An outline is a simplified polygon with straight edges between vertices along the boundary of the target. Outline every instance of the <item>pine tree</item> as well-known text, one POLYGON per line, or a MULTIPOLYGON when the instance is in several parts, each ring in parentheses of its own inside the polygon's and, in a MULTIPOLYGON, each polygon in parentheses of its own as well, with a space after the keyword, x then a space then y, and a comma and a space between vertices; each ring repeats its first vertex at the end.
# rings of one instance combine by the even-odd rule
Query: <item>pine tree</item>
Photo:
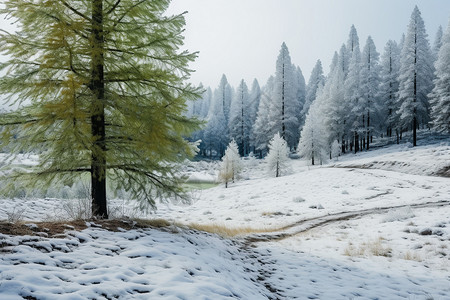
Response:
POLYGON ((250 132, 250 151, 255 151, 256 149, 256 138, 255 125, 257 117, 258 109, 261 100, 262 94, 262 92, 259 84, 257 80, 258 79, 254 79, 252 86, 251 93, 250 91, 249 108, 249 116, 251 125, 250 132))
POLYGON ((432 49, 433 59, 434 63, 437 60, 439 51, 442 45, 443 31, 442 26, 439 26, 437 31, 435 37, 432 49))
POLYGON ((273 114, 270 115, 274 117, 272 121, 276 129, 286 141, 291 149, 296 146, 299 127, 299 105, 296 96, 295 75, 288 49, 285 43, 283 43, 276 63, 276 70, 273 94, 273 114))
POLYGON ((258 107, 257 117, 255 121, 253 132, 254 132, 254 144, 256 149, 261 151, 261 158, 262 156, 262 152, 266 150, 268 146, 272 132, 272 128, 269 124, 269 118, 271 111, 271 103, 272 99, 264 92, 261 97, 261 100, 258 107))
POLYGON ((272 139, 269 143, 269 152, 266 158, 268 165, 268 169, 270 173, 275 175, 275 177, 280 177, 288 171, 289 156, 289 148, 285 140, 281 137, 279 133, 276 133, 272 139))
POLYGON ((238 147, 235 141, 233 139, 229 144, 222 159, 222 160, 219 172, 219 180, 225 183, 225 187, 227 188, 230 181, 234 182, 237 179, 242 168, 238 151, 238 147))
POLYGON ((399 85, 398 81, 400 64, 399 65, 400 50, 395 41, 389 40, 386 45, 381 59, 380 92, 380 98, 383 103, 381 114, 383 116, 382 123, 385 124, 386 134, 388 137, 392 137, 392 130, 395 129, 398 143, 400 131, 398 114, 396 113, 400 107, 397 106, 398 102, 397 98, 399 85))
POLYGON ((371 37, 369 36, 363 50, 361 62, 360 84, 361 92, 361 99, 363 111, 363 120, 366 133, 366 149, 369 150, 370 141, 377 121, 380 124, 379 116, 379 112, 381 109, 379 97, 380 75, 379 54, 376 50, 376 47, 371 37))
POLYGON ((420 123, 424 124, 428 123, 429 117, 429 107, 427 95, 430 93, 433 86, 432 82, 434 69, 432 65, 432 57, 425 27, 421 14, 417 6, 416 6, 413 11, 403 47, 401 52, 399 86, 399 100, 400 104, 399 115, 404 127, 411 126, 413 133, 413 146, 417 146, 417 129, 420 123))
POLYGON ((306 90, 305 103, 302 109, 301 115, 304 116, 303 120, 305 119, 309 109, 311 105, 316 98, 317 91, 319 87, 319 86, 323 85, 325 81, 325 76, 324 78, 322 64, 320 60, 317 60, 316 64, 311 73, 306 90))
POLYGON ((185 117, 186 99, 197 99, 201 90, 183 82, 191 72, 188 65, 197 55, 178 51, 183 41, 184 15, 165 16, 164 12, 168 7, 170 0, 138 1, 124 0, 120 1, 84 0, 77 1, 17 0, 5 0, 1 13, 18 21, 18 33, 0 32, 0 52, 8 56, 9 60, 1 65, 1 69, 9 71, 0 81, 0 93, 10 95, 9 102, 17 100, 19 109, 1 116, 1 124, 7 129, 2 132, 2 142, 11 148, 12 153, 34 152, 39 154, 39 164, 20 174, 8 174, 5 180, 11 186, 19 182, 29 187, 49 186, 58 181, 68 184, 81 176, 90 175, 93 215, 107 219, 106 179, 115 187, 130 190, 141 203, 155 207, 155 199, 181 195, 182 188, 173 165, 193 153, 193 148, 182 138, 198 128, 198 123, 185 117))
POLYGON ((207 125, 204 132, 204 143, 206 148, 209 152, 210 157, 212 158, 214 151, 217 157, 223 156, 226 146, 228 142, 228 126, 224 113, 223 106, 223 102, 216 98, 210 110, 209 114, 207 118, 207 125))
POLYGON ((436 70, 435 73, 436 77, 434 80, 434 87, 429 96, 430 97, 431 111, 432 124, 435 129, 442 132, 450 133, 450 21, 442 40, 442 45, 440 48, 435 65, 436 70))
POLYGON ((232 101, 230 113, 230 121, 229 125, 231 138, 237 141, 239 152, 241 156, 245 156, 249 152, 249 148, 251 124, 250 115, 249 98, 249 94, 247 86, 244 80, 242 80, 235 94, 234 100, 232 101))
POLYGON ((231 104, 233 96, 232 88, 231 87, 227 80, 227 77, 223 74, 219 85, 217 89, 215 90, 214 95, 216 102, 217 102, 221 101, 222 103, 223 112, 225 119, 227 125, 229 123, 230 113, 231 104))
MULTIPOLYGON (((323 115, 324 111, 321 110, 320 103, 321 99, 313 103, 310 108, 306 117, 305 123, 303 127, 301 132, 301 136, 298 147, 298 152, 304 159, 311 160, 311 164, 314 166, 317 160, 322 161, 326 160, 327 138, 328 140, 324 122, 325 116, 323 115)), ((320 97, 320 90, 318 93, 318 97, 320 97)))
MULTIPOLYGON (((295 78, 296 98, 298 102, 296 109, 297 110, 298 128, 298 130, 300 126, 304 121, 304 115, 302 115, 302 111, 304 107, 306 99, 306 85, 304 77, 300 67, 296 66, 298 67, 293 66, 295 70, 295 78)), ((296 131, 297 135, 294 135, 294 142, 295 140, 297 144, 298 143, 299 137, 299 130, 296 131)))
POLYGON ((360 150, 360 134, 362 134, 364 125, 363 118, 364 113, 361 101, 361 75, 360 77, 361 69, 361 56, 359 46, 356 46, 353 51, 349 67, 349 71, 344 83, 345 87, 344 89, 345 105, 344 103, 346 113, 344 117, 345 119, 345 130, 348 134, 348 138, 351 138, 355 153, 360 150))

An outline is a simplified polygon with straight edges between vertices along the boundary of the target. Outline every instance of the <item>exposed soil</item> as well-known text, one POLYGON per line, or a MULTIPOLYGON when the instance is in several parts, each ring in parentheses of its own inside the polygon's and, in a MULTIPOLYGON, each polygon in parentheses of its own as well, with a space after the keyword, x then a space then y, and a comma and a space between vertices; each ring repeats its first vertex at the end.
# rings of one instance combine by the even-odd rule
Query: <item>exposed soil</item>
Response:
POLYGON ((158 228, 170 226, 170 223, 164 220, 122 220, 116 219, 114 220, 80 220, 56 222, 20 222, 12 223, 5 221, 0 221, 0 233, 8 235, 35 235, 49 237, 59 237, 68 230, 73 230, 80 231, 85 229, 88 227, 97 227, 112 231, 127 230, 142 228, 158 228))

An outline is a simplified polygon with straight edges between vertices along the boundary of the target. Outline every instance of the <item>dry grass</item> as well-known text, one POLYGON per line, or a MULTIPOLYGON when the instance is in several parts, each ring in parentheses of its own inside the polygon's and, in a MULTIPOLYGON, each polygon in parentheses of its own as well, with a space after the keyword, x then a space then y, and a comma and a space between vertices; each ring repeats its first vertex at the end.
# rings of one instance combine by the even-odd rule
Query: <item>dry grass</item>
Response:
POLYGON ((422 261, 422 259, 419 254, 415 253, 417 252, 412 252, 408 251, 404 254, 403 259, 408 260, 420 262, 422 261))
POLYGON ((344 250, 344 255, 353 257, 354 256, 366 256, 370 255, 375 256, 379 256, 392 257, 392 249, 383 245, 384 238, 380 237, 375 240, 362 243, 359 247, 355 246, 351 243, 344 250))
POLYGON ((242 227, 229 227, 224 225, 214 224, 203 224, 191 223, 187 227, 201 231, 212 233, 224 237, 233 237, 252 234, 259 233, 272 232, 277 230, 275 229, 264 228, 242 227))

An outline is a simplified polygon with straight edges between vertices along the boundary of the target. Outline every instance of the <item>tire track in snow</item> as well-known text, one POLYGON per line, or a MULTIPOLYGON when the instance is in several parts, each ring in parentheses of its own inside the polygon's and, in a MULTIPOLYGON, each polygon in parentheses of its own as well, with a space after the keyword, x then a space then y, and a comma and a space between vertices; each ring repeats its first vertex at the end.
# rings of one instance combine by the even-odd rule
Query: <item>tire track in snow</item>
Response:
POLYGON ((294 236, 298 234, 303 233, 317 227, 326 225, 330 223, 358 218, 372 214, 382 214, 388 212, 389 210, 403 208, 407 207, 416 208, 438 207, 450 205, 450 201, 429 202, 417 204, 412 204, 366 209, 354 211, 335 213, 313 218, 301 220, 290 225, 284 227, 278 231, 254 234, 247 235, 243 239, 245 244, 249 246, 258 242, 270 242, 277 241, 294 236))

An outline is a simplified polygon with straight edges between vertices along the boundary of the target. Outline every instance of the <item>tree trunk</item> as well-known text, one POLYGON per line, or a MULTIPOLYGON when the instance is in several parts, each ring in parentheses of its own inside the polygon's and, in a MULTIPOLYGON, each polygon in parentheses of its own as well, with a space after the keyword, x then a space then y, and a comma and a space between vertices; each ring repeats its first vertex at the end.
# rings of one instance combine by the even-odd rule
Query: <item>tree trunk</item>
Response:
POLYGON ((359 139, 358 134, 355 130, 354 136, 355 140, 354 145, 355 150, 354 153, 356 154, 359 150, 359 139))
POLYGON ((91 106, 91 129, 92 137, 94 142, 91 157, 91 184, 92 212, 93 216, 108 219, 106 192, 106 167, 105 124, 104 99, 105 94, 104 75, 104 58, 103 54, 104 50, 103 23, 103 0, 92 0, 92 27, 91 62, 91 87, 93 94, 93 100, 91 106))
POLYGON ((368 110, 367 115, 367 142, 366 146, 367 144, 366 150, 369 150, 370 140, 370 113, 368 110))

